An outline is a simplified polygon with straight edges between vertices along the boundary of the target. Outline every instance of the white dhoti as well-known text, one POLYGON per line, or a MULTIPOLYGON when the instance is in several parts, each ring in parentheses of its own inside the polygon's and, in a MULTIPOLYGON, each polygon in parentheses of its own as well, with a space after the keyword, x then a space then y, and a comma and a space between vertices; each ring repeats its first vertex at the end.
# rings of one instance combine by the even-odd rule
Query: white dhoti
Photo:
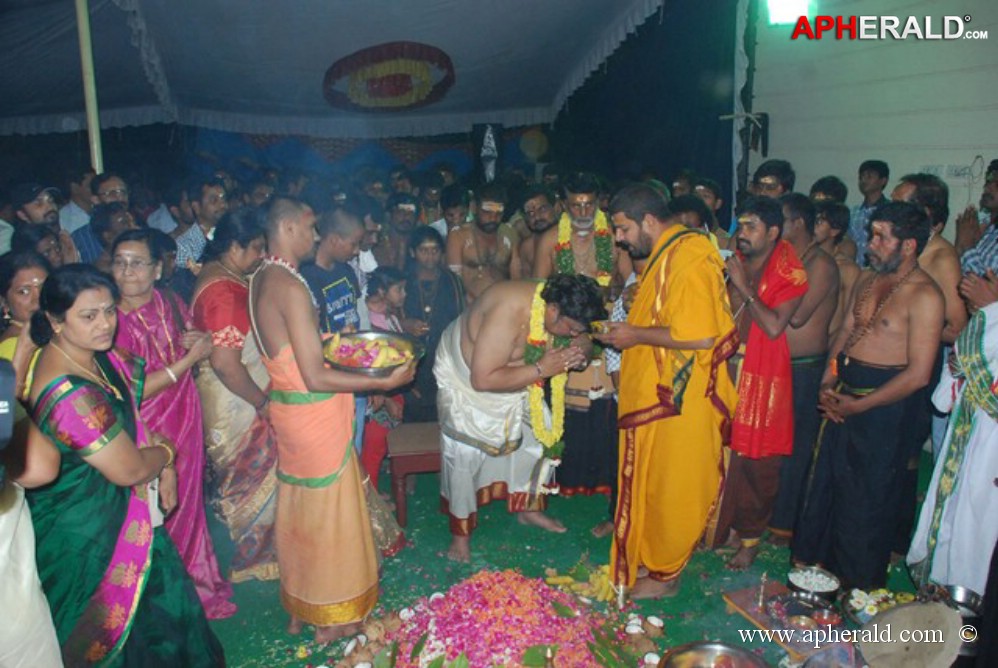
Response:
MULTIPOLYGON (((506 499, 510 512, 544 510, 547 501, 540 488, 549 482, 551 473, 541 474, 543 450, 524 417, 529 411, 526 389, 507 393, 480 392, 471 386, 470 370, 461 352, 462 315, 444 330, 437 350, 434 371, 438 386, 437 402, 441 434, 442 467, 441 472, 441 492, 453 535, 468 536, 477 525, 477 508, 494 500, 506 499)), ((545 420, 551 419, 545 410, 545 420)))
POLYGON ((15 484, 0 482, 0 609, 7 611, 4 624, 0 626, 0 665, 4 668, 34 668, 62 666, 61 653, 47 602, 38 576, 35 559, 35 541, 33 529, 23 490, 15 484))
POLYGON ((986 587, 991 555, 998 541, 998 482, 998 404, 994 395, 998 377, 998 304, 990 304, 976 313, 955 342, 955 361, 964 373, 960 378, 954 377, 948 364, 944 367, 941 379, 933 394, 933 404, 942 412, 951 412, 951 417, 929 486, 907 557, 916 581, 931 581, 937 584, 963 586, 983 596, 986 587))

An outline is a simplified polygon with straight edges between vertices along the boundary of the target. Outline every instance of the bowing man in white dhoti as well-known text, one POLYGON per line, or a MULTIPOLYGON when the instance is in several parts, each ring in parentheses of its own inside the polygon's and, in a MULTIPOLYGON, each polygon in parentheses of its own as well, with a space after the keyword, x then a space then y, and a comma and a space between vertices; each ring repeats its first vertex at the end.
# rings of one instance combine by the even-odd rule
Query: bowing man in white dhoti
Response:
POLYGON ((591 344, 586 333, 592 321, 607 317, 596 282, 584 276, 555 275, 545 283, 533 281, 508 281, 495 284, 478 296, 470 308, 444 330, 433 369, 439 387, 437 400, 442 442, 441 492, 453 539, 448 557, 460 561, 470 560, 470 536, 477 523, 477 508, 493 500, 505 499, 510 512, 518 513, 518 521, 558 533, 566 531, 562 523, 544 514, 547 492, 552 491, 550 481, 560 453, 564 414, 564 386, 567 370, 585 366, 591 344), (545 385, 551 383, 551 407, 544 398, 545 385))

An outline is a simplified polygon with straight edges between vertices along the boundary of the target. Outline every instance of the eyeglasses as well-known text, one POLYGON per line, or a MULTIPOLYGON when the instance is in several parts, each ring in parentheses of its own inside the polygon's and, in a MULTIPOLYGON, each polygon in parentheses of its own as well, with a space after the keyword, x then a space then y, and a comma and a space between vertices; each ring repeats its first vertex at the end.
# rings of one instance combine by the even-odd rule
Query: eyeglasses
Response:
POLYGON ((103 191, 98 193, 100 197, 106 198, 114 196, 119 197, 129 197, 129 190, 125 188, 116 188, 103 191))
POLYGON ((115 271, 125 272, 130 269, 135 272, 139 272, 150 267, 154 266, 156 262, 137 259, 128 260, 121 258, 117 258, 112 261, 112 266, 115 271))

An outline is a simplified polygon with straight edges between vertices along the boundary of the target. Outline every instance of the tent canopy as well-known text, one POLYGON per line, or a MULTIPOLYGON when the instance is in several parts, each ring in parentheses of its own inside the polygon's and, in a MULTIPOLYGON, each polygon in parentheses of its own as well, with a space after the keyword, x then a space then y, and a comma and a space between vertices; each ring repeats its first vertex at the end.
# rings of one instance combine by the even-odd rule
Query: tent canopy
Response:
MULTIPOLYGON (((252 134, 284 134, 363 138, 418 136, 466 132, 476 123, 490 122, 513 126, 552 122, 571 94, 644 21, 658 10, 663 0, 327 0, 249 2, 245 0, 89 0, 98 103, 102 128, 166 122, 252 134), (332 107, 324 95, 324 80, 332 64, 362 50, 397 41, 422 43, 443 52, 453 65, 454 84, 438 101, 414 109, 368 112, 332 107)), ((5 0, 0 6, 1 91, 0 135, 77 131, 85 126, 84 101, 75 12, 70 0, 5 0)))

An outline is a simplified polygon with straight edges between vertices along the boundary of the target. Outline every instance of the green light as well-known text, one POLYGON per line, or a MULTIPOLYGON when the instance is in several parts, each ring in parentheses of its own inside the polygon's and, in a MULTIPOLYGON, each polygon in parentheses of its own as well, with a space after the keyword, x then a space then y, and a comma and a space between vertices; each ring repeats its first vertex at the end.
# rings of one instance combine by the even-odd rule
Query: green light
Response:
POLYGON ((801 16, 811 16, 811 0, 768 0, 767 4, 768 8, 769 20, 770 25, 795 24, 801 16))

